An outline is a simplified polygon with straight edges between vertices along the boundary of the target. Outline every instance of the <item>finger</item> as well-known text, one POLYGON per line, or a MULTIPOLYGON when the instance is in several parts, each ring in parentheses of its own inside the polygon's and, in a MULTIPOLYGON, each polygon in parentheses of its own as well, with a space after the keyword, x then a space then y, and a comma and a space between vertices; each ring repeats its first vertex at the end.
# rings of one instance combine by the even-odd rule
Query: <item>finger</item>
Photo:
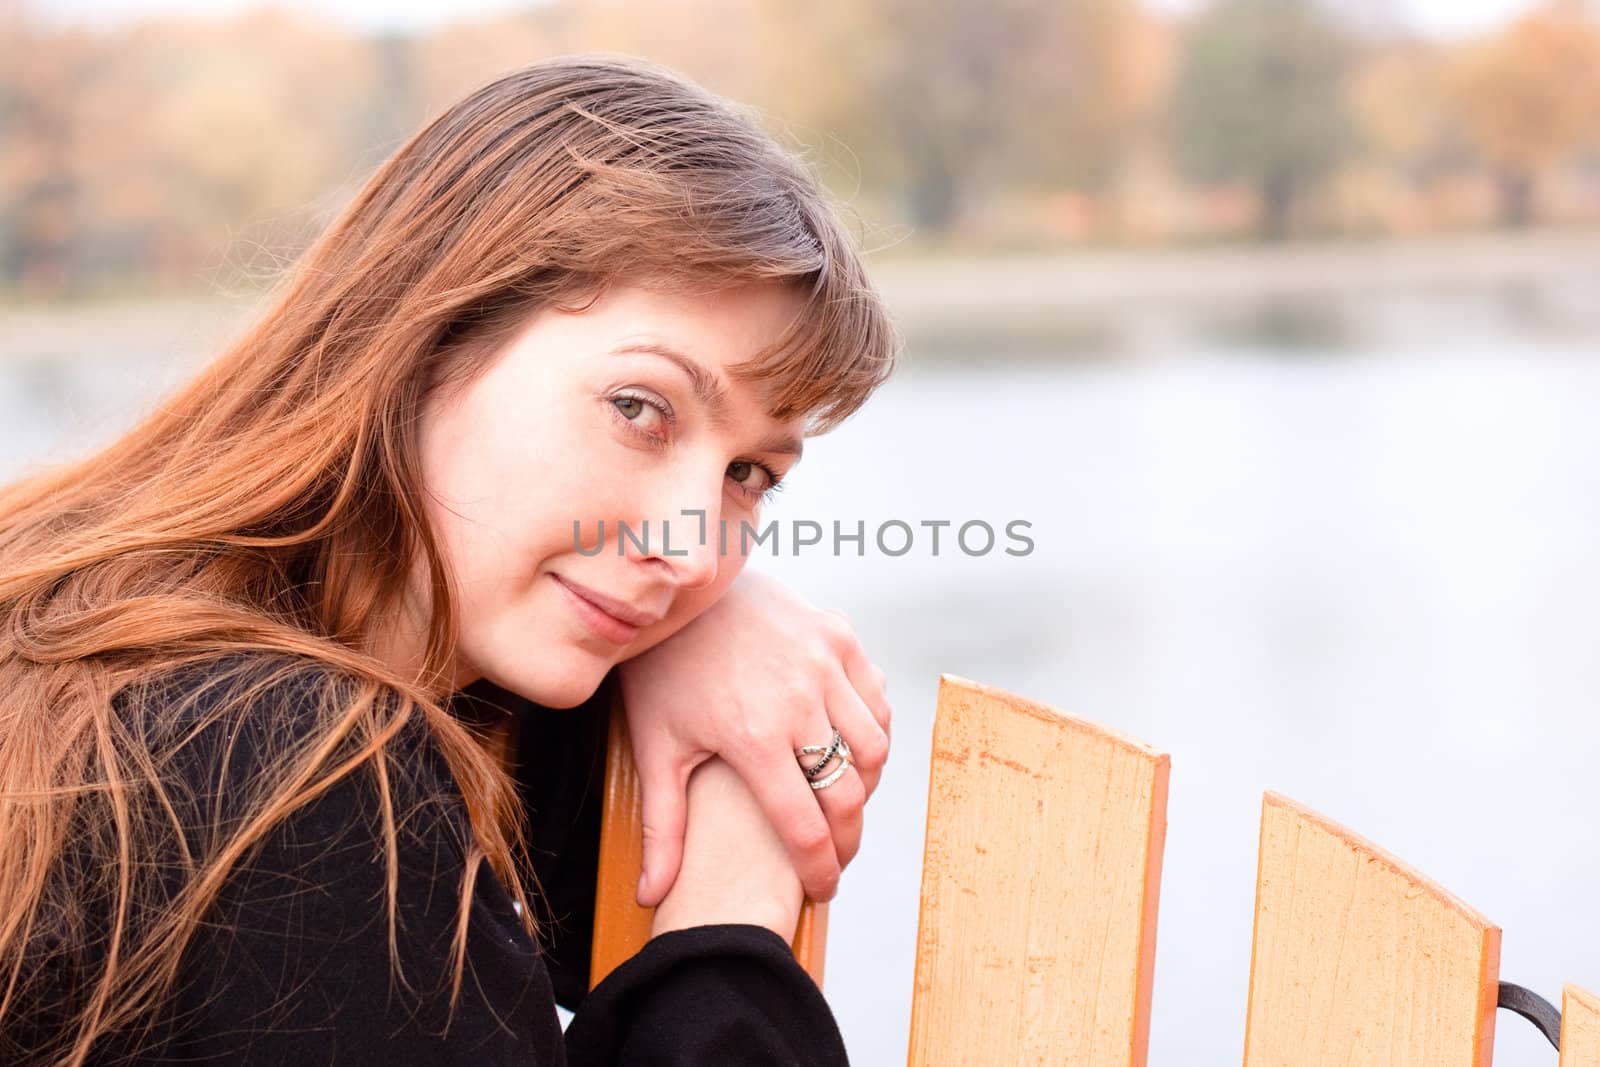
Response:
MULTIPOLYGON (((831 826, 801 768, 786 734, 773 734, 768 742, 718 754, 737 770, 782 839, 807 896, 820 903, 831 899, 836 891, 841 870, 831 826)), ((819 707, 818 719, 826 713, 819 707)))
POLYGON ((695 767, 669 759, 640 761, 637 750, 635 754, 640 779, 642 827, 642 873, 635 897, 641 907, 655 907, 665 896, 676 879, 681 866, 687 820, 687 796, 688 780, 695 767))
MULTIPOLYGON (((881 746, 864 734, 862 747, 858 750, 855 737, 845 734, 865 775, 868 770, 880 772, 888 758, 891 739, 892 709, 886 697, 887 676, 867 655, 852 631, 848 639, 842 642, 840 648, 840 661, 852 687, 869 710, 882 735, 881 746)), ((874 773, 872 780, 874 789, 877 779, 874 773)))
POLYGON ((833 643, 846 672, 886 734, 890 733, 891 709, 886 699, 887 675, 873 663, 861 644, 847 615, 838 609, 824 609, 837 620, 832 630, 833 643))
MULTIPOLYGON (((843 870, 859 850, 863 826, 863 811, 869 789, 853 758, 839 753, 832 756, 816 776, 816 781, 825 781, 837 771, 842 771, 832 783, 813 791, 817 802, 827 818, 834 837, 835 850, 843 870)), ((875 731, 877 726, 840 671, 838 679, 829 690, 828 716, 836 726, 849 714, 865 722, 875 731), (840 710, 842 700, 854 704, 854 712, 847 713, 840 710)), ((803 776, 806 768, 815 766, 825 753, 805 754, 800 764, 803 776)), ((818 730, 809 743, 822 744, 824 736, 831 740, 832 730, 821 722, 818 730)), ((838 730, 848 745, 850 740, 842 727, 838 730)))
MULTIPOLYGON (((863 833, 866 788, 855 766, 850 764, 839 777, 823 788, 814 790, 818 805, 826 815, 832 832, 841 870, 848 865, 859 851, 863 833)), ((818 780, 824 780, 838 768, 835 760, 818 780)))
MULTIPOLYGON (((849 759, 865 788, 865 797, 869 797, 875 789, 888 755, 889 739, 846 673, 842 669, 834 672, 826 694, 828 718, 850 747, 849 759)), ((807 765, 813 765, 820 755, 808 758, 807 765)), ((849 862, 842 856, 841 861, 849 862)))

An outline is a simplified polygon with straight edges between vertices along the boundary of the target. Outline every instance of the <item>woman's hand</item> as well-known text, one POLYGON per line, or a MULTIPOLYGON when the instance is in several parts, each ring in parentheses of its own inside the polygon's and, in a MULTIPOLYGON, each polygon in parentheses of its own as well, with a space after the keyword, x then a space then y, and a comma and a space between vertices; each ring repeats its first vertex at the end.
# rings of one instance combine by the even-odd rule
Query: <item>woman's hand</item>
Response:
POLYGON ((787 941, 793 941, 804 891, 784 845, 739 774, 722 760, 714 757, 699 764, 690 775, 687 792, 687 826, 680 869, 653 917, 651 936, 692 926, 725 923, 751 923, 772 929, 787 941))
POLYGON ((860 847, 863 805, 878 783, 889 750, 891 709, 884 696, 885 674, 867 657, 843 613, 815 608, 777 581, 747 568, 715 604, 671 638, 617 666, 634 756, 641 777, 644 865, 637 897, 641 907, 656 906, 677 877, 684 847, 687 781, 694 768, 715 754, 743 778, 785 845, 807 895, 818 902, 833 898, 841 872, 860 847), (832 724, 850 747, 852 767, 827 788, 813 790, 794 751, 803 746, 825 744, 831 740, 832 724))

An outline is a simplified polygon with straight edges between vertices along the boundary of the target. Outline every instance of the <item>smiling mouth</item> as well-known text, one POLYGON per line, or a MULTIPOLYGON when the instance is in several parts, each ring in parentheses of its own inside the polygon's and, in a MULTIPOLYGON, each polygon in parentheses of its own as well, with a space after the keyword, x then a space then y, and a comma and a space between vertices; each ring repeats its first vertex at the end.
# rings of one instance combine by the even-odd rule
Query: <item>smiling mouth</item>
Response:
POLYGON ((596 635, 614 644, 624 645, 632 642, 643 627, 659 622, 663 616, 650 614, 570 582, 552 573, 552 578, 578 617, 596 635))

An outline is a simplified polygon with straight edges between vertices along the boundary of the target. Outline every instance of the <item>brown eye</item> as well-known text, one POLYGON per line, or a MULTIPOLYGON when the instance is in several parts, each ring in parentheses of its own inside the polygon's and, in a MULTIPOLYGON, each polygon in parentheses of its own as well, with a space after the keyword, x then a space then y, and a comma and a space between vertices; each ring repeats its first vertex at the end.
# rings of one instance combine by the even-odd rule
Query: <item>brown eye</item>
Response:
POLYGON ((672 421, 671 415, 665 407, 647 396, 630 393, 624 393, 607 398, 628 428, 655 438, 663 437, 663 431, 672 421))
MULTIPOLYGON (((762 474, 767 473, 749 461, 735 461, 728 466, 728 473, 735 482, 746 488, 753 488, 745 483, 752 473, 758 471, 762 474)), ((757 491, 766 487, 765 486, 755 487, 757 491)))
POLYGON ((727 474, 738 492, 750 503, 757 504, 772 497, 782 486, 782 477, 773 469, 760 461, 734 461, 727 467, 727 474), (748 481, 753 473, 762 477, 748 481))

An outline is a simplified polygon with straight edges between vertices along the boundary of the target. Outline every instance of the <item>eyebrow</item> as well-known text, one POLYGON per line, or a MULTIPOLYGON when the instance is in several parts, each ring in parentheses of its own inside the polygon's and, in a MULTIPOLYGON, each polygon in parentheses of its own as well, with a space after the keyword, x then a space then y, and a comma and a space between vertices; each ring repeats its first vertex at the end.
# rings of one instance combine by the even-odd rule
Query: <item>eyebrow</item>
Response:
MULTIPOLYGON (((701 364, 669 345, 651 341, 626 342, 613 349, 612 354, 620 355, 639 354, 654 355, 668 360, 680 368, 689 379, 695 396, 707 409, 713 424, 726 427, 730 421, 731 402, 727 388, 701 364)), ((756 444, 756 451, 787 454, 799 457, 803 454, 803 438, 786 434, 777 434, 766 438, 756 444)))

